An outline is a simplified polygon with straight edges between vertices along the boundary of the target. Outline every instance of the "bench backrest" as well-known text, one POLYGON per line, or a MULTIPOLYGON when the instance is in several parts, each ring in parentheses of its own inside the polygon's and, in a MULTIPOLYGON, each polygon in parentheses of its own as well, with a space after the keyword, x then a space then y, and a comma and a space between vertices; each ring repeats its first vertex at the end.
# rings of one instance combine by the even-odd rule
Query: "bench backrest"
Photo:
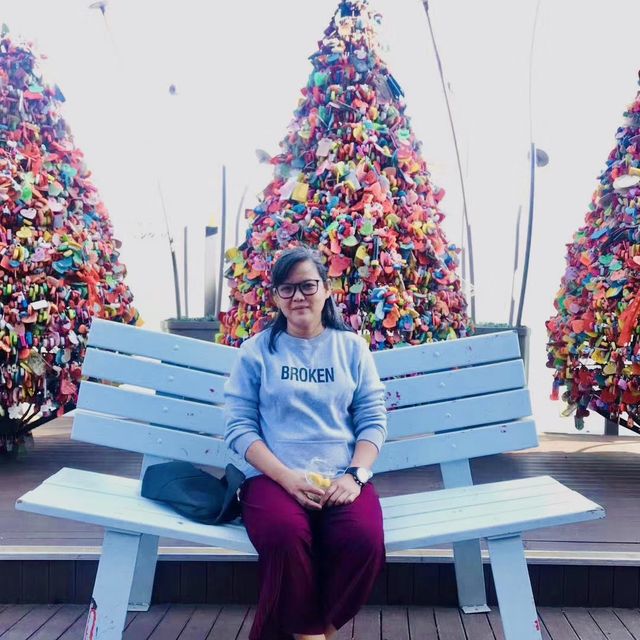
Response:
MULTIPOLYGON (((235 348, 138 328, 95 318, 90 329, 76 414, 72 435, 73 439, 139 452, 147 456, 145 465, 161 459, 187 460, 197 464, 223 467, 228 456, 224 443, 223 386, 239 351, 235 348)), ((537 433, 531 416, 531 407, 516 332, 504 332, 456 340, 394 349, 373 353, 377 369, 386 386, 389 437, 373 469, 379 472, 440 463, 446 486, 471 484, 468 462, 470 458, 537 446, 537 433)))

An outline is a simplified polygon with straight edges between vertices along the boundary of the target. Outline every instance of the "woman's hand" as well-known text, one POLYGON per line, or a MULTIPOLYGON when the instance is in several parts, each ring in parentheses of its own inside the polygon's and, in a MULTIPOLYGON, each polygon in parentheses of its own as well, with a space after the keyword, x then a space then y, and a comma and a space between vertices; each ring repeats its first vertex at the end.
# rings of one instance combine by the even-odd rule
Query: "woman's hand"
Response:
POLYGON ((325 495, 325 491, 308 483, 303 472, 288 469, 279 479, 279 483, 289 494, 293 496, 300 505, 311 510, 321 510, 321 500, 325 495))
POLYGON ((325 506, 329 507, 347 504, 354 502, 361 492, 361 488, 351 474, 344 474, 333 481, 320 502, 321 506, 325 506))

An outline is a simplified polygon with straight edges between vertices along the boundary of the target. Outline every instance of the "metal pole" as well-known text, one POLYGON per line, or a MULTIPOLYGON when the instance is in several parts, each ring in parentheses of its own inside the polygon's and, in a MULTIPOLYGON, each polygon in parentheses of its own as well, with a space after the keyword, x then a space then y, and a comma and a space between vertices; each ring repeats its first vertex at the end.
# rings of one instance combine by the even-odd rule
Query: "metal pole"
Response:
POLYGON ((247 184, 244 189, 238 207, 236 216, 235 227, 235 233, 234 246, 237 247, 239 246, 239 235, 240 221, 242 213, 244 203, 246 195, 248 191, 249 185, 247 184))
POLYGON ((471 228, 469 222, 465 186, 457 138, 448 96, 446 84, 443 69, 430 18, 428 0, 422 0, 434 49, 447 110, 453 139, 461 187, 463 206, 463 214, 465 222, 468 249, 469 265, 470 300, 471 320, 475 325, 476 317, 475 292, 475 279, 471 228))
POLYGON ((509 325, 513 327, 513 320, 515 308, 515 299, 514 295, 515 285, 515 279, 518 266, 519 254, 519 242, 522 206, 520 205, 518 209, 516 228, 515 248, 514 255, 514 262, 511 287, 509 318, 509 325))
POLYGON ((224 272, 226 241, 226 168, 225 164, 222 167, 222 211, 221 220, 220 251, 220 257, 218 279, 217 302, 216 306, 218 314, 222 309, 221 305, 222 299, 222 295, 224 272))
POLYGON ((533 95, 532 86, 533 80, 532 75, 533 61, 537 24, 541 0, 537 0, 530 47, 529 62, 529 114, 530 136, 530 184, 529 213, 526 246, 522 280, 516 326, 521 327, 525 294, 526 290, 532 235, 534 208, 535 176, 535 172, 537 161, 533 130, 533 95))
POLYGON ((170 253, 171 255, 174 281, 176 312, 176 318, 179 319, 182 317, 180 300, 179 279, 177 263, 174 247, 173 238, 170 231, 164 199, 159 179, 157 184, 163 212, 165 224, 169 242, 170 253))
POLYGON ((527 283, 530 255, 532 237, 534 206, 535 178, 536 158, 535 144, 531 142, 530 155, 531 155, 530 172, 530 183, 529 206, 527 236, 521 288, 516 324, 516 326, 521 327, 523 310, 527 283))
POLYGON ((211 223, 210 226, 205 227, 205 275, 204 279, 205 287, 204 316, 217 318, 219 309, 216 307, 218 299, 217 291, 219 260, 217 241, 216 236, 218 232, 218 228, 211 223))
POLYGON ((183 267, 184 289, 185 313, 186 317, 189 317, 189 310, 188 293, 189 289, 188 272, 188 227, 187 225, 184 226, 183 243, 183 250, 184 258, 183 267))

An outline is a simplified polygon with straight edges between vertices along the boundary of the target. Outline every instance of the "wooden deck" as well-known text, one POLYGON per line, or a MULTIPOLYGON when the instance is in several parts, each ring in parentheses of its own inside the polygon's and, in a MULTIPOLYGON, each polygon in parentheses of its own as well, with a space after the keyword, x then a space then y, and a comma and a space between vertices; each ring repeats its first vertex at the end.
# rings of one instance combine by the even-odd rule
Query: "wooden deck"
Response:
MULTIPOLYGON (((498 613, 464 616, 456 609, 420 607, 365 607, 355 618, 339 631, 338 640, 493 640, 502 640, 503 636, 498 613)), ((147 612, 129 614, 123 640, 247 640, 253 616, 253 609, 245 606, 185 605, 155 605, 147 612)), ((539 612, 544 640, 640 640, 640 610, 622 609, 540 608, 539 612)), ((78 605, 16 605, 4 607, 0 605, 0 640, 81 640, 84 628, 86 608, 78 605)))

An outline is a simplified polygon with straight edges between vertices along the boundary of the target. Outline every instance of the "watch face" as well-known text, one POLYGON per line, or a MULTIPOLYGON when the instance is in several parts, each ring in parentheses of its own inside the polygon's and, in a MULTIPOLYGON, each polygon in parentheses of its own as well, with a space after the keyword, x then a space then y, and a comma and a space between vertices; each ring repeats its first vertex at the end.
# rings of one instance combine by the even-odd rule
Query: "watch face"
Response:
POLYGON ((365 468, 364 467, 360 467, 356 470, 356 474, 359 481, 364 484, 365 483, 369 480, 371 476, 369 471, 365 468))

